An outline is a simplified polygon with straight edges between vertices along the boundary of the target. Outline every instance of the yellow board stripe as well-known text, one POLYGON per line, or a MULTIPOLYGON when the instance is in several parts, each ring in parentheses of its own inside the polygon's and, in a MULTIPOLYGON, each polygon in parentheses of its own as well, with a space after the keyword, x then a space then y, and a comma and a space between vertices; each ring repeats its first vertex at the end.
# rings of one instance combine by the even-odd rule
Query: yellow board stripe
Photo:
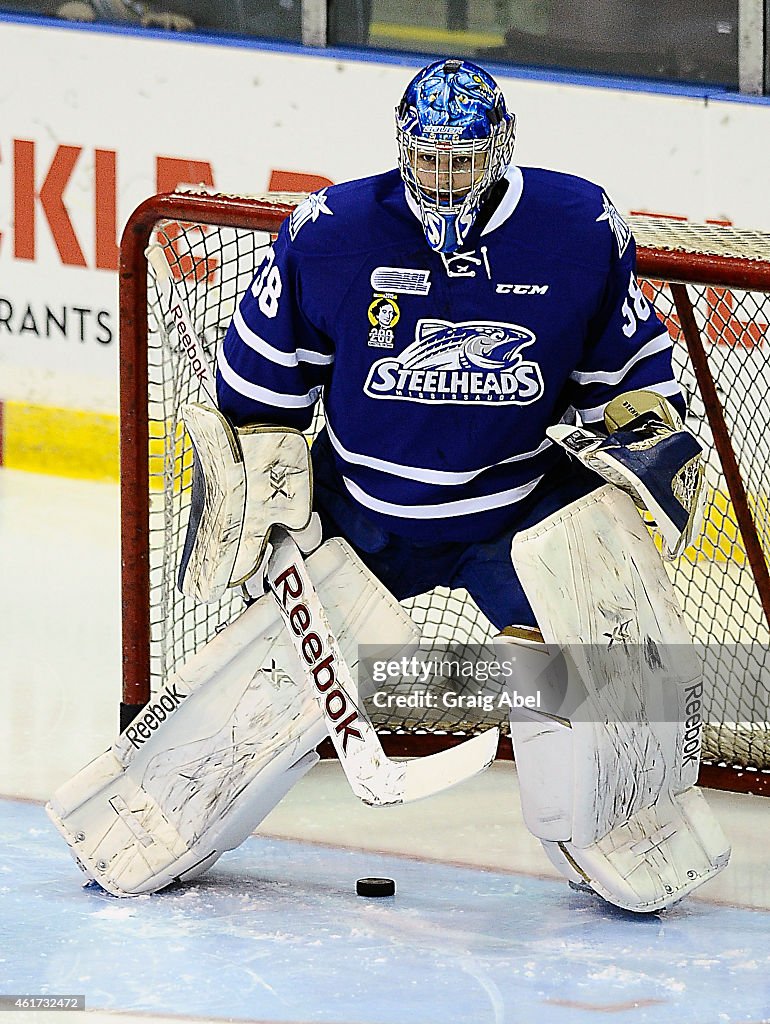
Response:
MULTIPOLYGON (((161 491, 164 487, 164 481, 169 471, 170 450, 166 442, 167 435, 172 428, 172 424, 153 419, 149 423, 149 460, 150 490, 161 491)), ((173 449, 173 468, 174 494, 191 487, 193 462, 192 447, 187 437, 183 422, 178 420, 175 426, 175 433, 173 449)))
POLYGON ((693 561, 701 558, 723 562, 732 561, 740 565, 746 565, 747 557, 739 533, 736 516, 728 495, 723 492, 715 491, 709 494, 702 534, 697 545, 697 557, 693 561))
POLYGON ((496 33, 461 30, 453 30, 434 27, 405 25, 392 23, 372 22, 369 31, 370 38, 381 40, 397 40, 403 42, 435 44, 455 44, 465 47, 489 47, 502 46, 505 41, 502 34, 496 33))
MULTIPOLYGON (((0 436, 1 465, 13 469, 60 476, 109 482, 119 482, 119 419, 118 415, 37 405, 12 401, 0 402, 0 436)), ((151 485, 153 490, 162 490, 166 458, 165 441, 165 424, 151 420, 149 441, 151 485)), ((181 472, 184 486, 189 486, 192 462, 191 453, 187 447, 183 463, 179 463, 183 450, 184 429, 180 421, 177 426, 175 449, 175 476, 178 480, 181 472)))
POLYGON ((7 400, 3 405, 3 464, 8 468, 91 480, 114 481, 119 480, 119 418, 115 415, 36 405, 7 400))

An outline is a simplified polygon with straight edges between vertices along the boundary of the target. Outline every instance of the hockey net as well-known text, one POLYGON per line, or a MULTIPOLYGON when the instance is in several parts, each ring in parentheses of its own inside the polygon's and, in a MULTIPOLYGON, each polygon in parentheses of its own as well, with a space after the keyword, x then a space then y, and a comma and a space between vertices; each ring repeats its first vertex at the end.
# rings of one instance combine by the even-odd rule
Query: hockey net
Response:
MULTIPOLYGON (((673 336, 675 367, 689 403, 688 423, 707 451, 707 511, 701 540, 668 567, 694 639, 703 645, 706 696, 702 778, 712 785, 770 792, 770 603, 768 499, 770 492, 770 362, 770 235, 638 215, 631 218, 643 288, 673 336)), ((124 725, 180 665, 244 607, 235 591, 217 605, 197 605, 180 595, 175 584, 190 499, 191 453, 179 413, 185 402, 205 400, 190 364, 170 338, 158 291, 144 254, 148 244, 160 245, 211 362, 241 294, 248 287, 272 237, 300 197, 275 194, 252 198, 177 192, 145 201, 128 223, 121 246, 120 342, 121 346, 121 503, 123 562, 123 719, 124 725)), ((495 632, 465 592, 440 589, 406 603, 428 644, 481 644, 495 632)), ((421 711, 385 713, 369 708, 392 753, 413 751, 421 735, 424 749, 476 732, 484 721, 453 709, 428 727, 421 711)), ((319 411, 312 432, 320 427, 319 411)))

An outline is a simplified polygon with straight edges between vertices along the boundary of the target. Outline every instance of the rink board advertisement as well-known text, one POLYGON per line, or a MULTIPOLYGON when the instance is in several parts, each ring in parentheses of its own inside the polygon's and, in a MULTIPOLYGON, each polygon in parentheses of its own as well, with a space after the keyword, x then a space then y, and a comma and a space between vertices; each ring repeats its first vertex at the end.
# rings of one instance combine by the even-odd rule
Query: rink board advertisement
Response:
MULTIPOLYGON (((51 436, 61 436, 61 409, 93 413, 111 422, 117 411, 117 260, 119 235, 131 211, 148 195, 184 184, 203 184, 226 192, 257 193, 271 188, 304 188, 378 172, 395 164, 393 108, 415 64, 351 60, 280 49, 68 27, 1 22, 0 43, 5 58, 0 67, 0 388, 6 432, 5 463, 13 464, 11 425, 29 420, 29 409, 47 408, 51 436)), ((769 155, 769 104, 569 84, 498 74, 510 106, 518 115, 517 162, 573 172, 602 183, 621 211, 646 211, 770 230, 764 169, 769 155)), ((114 446, 114 426, 99 432, 106 446, 114 446)))

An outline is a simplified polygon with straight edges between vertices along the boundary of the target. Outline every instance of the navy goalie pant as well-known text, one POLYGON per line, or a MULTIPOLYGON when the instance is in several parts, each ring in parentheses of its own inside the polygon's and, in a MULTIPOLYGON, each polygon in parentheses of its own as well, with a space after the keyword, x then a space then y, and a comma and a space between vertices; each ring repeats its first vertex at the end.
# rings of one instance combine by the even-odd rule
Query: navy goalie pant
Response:
POLYGON ((322 521, 324 539, 340 535, 351 545, 365 564, 399 601, 427 592, 437 586, 466 589, 484 614, 498 630, 510 625, 537 626, 536 620, 511 561, 511 545, 514 534, 533 525, 600 486, 604 481, 575 461, 566 459, 541 482, 523 506, 514 524, 489 541, 470 543, 456 542, 424 543, 387 532, 373 522, 348 494, 336 471, 326 435, 323 431, 312 446, 314 474, 314 506, 322 521))

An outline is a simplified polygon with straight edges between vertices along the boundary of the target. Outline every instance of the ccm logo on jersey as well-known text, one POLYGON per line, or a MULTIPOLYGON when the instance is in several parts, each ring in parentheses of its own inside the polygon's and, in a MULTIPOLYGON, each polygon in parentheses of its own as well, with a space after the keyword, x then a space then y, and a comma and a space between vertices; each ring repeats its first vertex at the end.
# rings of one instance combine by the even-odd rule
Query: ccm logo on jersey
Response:
POLYGON ((298 601, 304 590, 300 573, 296 565, 291 565, 277 576, 271 585, 285 610, 290 628, 301 640, 302 656, 310 670, 315 688, 323 695, 327 714, 331 720, 337 723, 335 731, 342 734, 343 749, 347 752, 347 741, 352 736, 363 742, 362 733, 352 724, 358 720, 358 711, 354 708, 351 712, 348 699, 343 691, 336 685, 335 656, 314 629, 310 612, 306 605, 298 601))
POLYGON ((543 295, 547 293, 549 289, 549 285, 531 284, 513 284, 501 283, 496 285, 496 294, 503 294, 528 295, 543 295))

